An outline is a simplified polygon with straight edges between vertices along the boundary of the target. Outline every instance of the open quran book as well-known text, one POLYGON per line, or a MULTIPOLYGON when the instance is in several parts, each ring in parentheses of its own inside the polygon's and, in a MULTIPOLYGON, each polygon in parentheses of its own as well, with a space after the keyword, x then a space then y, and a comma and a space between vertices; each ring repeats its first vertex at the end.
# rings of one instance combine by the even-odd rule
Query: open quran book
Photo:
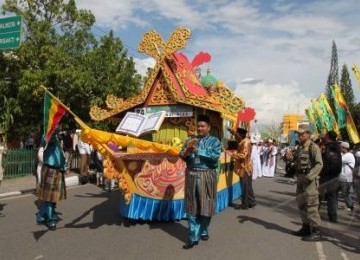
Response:
POLYGON ((137 113, 132 112, 128 112, 122 120, 116 129, 116 132, 130 135, 138 137, 139 136, 146 133, 154 132, 159 130, 164 119, 165 119, 166 113, 165 111, 160 111, 155 113, 144 115, 137 113))

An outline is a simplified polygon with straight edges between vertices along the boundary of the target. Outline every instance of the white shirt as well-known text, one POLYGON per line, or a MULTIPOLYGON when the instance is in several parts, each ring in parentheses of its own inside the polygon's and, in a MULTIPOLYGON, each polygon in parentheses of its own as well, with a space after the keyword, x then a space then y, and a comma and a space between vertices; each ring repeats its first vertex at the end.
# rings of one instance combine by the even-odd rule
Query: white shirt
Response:
POLYGON ((342 154, 342 167, 339 179, 342 182, 353 182, 353 171, 355 164, 355 158, 353 154, 349 152, 342 154))
POLYGON ((2 162, 3 154, 6 154, 6 149, 5 145, 4 145, 0 143, 0 182, 3 178, 3 174, 4 170, 2 166, 2 162))
POLYGON ((78 145, 79 154, 86 154, 90 155, 91 153, 91 149, 90 145, 84 142, 80 139, 79 138, 78 145))
POLYGON ((272 148, 271 156, 272 154, 272 156, 276 156, 278 151, 277 152, 277 147, 273 145, 272 148))

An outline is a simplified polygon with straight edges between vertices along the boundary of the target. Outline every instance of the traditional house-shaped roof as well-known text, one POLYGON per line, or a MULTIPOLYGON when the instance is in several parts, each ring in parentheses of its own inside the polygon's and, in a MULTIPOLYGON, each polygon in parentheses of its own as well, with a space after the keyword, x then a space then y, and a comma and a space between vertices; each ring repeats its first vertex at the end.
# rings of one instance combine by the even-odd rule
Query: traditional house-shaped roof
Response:
POLYGON ((93 120, 99 121, 107 119, 132 108, 141 106, 158 105, 184 104, 219 112, 224 117, 231 119, 235 119, 238 111, 245 106, 240 98, 233 95, 232 91, 218 81, 216 89, 212 92, 207 91, 202 85, 195 69, 184 54, 175 52, 176 49, 185 47, 187 38, 190 38, 190 33, 187 29, 179 28, 173 32, 169 40, 166 44, 155 31, 151 31, 145 34, 139 46, 139 51, 145 52, 153 57, 158 61, 150 73, 148 78, 143 88, 139 94, 128 99, 124 100, 113 95, 109 95, 106 100, 107 109, 102 109, 96 106, 91 108, 90 115, 93 120), (163 53, 158 52, 160 47, 163 53))

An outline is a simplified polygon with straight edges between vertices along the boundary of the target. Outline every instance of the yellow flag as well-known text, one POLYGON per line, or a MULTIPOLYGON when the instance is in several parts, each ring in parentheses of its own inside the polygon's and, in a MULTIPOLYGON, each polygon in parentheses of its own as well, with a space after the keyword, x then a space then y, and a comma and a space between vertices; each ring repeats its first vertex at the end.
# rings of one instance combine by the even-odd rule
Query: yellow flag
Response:
POLYGON ((339 138, 341 139, 340 129, 339 128, 334 114, 332 110, 328 101, 323 93, 322 93, 319 98, 319 99, 321 106, 324 106, 324 109, 327 111, 322 115, 326 117, 326 121, 329 126, 327 129, 328 131, 332 130, 336 132, 339 138))
POLYGON ((355 75, 357 79, 359 86, 360 89, 360 73, 356 65, 354 63, 352 67, 352 68, 355 75))
POLYGON ((359 143, 360 141, 359 135, 350 112, 344 98, 342 93, 341 90, 337 84, 336 84, 331 88, 333 97, 335 102, 333 103, 335 104, 337 117, 340 127, 345 126, 349 135, 349 136, 354 144, 359 143))
POLYGON ((314 109, 316 115, 318 120, 318 127, 319 134, 325 134, 327 132, 325 123, 324 122, 324 117, 323 113, 324 111, 320 108, 319 101, 318 99, 313 99, 312 101, 311 99, 313 109, 314 109), (320 127, 321 130, 319 130, 320 127))

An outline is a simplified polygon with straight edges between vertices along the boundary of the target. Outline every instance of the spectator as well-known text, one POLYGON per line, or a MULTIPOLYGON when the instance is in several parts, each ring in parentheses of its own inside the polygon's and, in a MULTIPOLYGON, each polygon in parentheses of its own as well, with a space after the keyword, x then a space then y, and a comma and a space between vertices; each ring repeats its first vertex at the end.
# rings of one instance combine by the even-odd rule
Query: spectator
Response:
MULTIPOLYGON (((2 165, 2 159, 5 154, 6 154, 6 145, 5 141, 3 137, 4 132, 0 128, 0 186, 3 179, 4 173, 4 169, 2 165)), ((4 217, 4 213, 3 215, 0 211, 0 217, 4 217)))
POLYGON ((65 131, 63 134, 62 138, 63 144, 63 148, 65 159, 66 166, 65 167, 66 171, 68 171, 70 170, 72 165, 73 151, 73 141, 71 136, 70 131, 65 131))
POLYGON ((94 161, 96 172, 96 182, 97 186, 99 186, 103 185, 103 158, 100 152, 96 150, 94 152, 94 161))
POLYGON ((31 132, 28 138, 25 143, 25 148, 28 149, 33 149, 35 146, 35 133, 33 132, 31 132))
POLYGON ((355 154, 355 169, 353 172, 353 186, 356 197, 358 204, 360 204, 360 151, 356 151, 355 154))
POLYGON ((37 161, 36 178, 36 187, 39 188, 41 181, 41 172, 43 164, 43 157, 45 146, 45 142, 43 141, 40 146, 37 153, 37 161))
POLYGON ((91 149, 90 145, 84 142, 80 139, 79 138, 78 144, 78 148, 80 156, 80 170, 81 180, 82 184, 86 184, 89 180, 89 167, 90 161, 91 149))
POLYGON ((342 167, 341 172, 339 177, 340 185, 343 197, 344 197, 347 208, 350 212, 354 210, 354 203, 351 198, 350 193, 351 185, 353 181, 353 170, 355 166, 355 158, 353 154, 349 152, 350 148, 350 147, 349 143, 345 142, 341 142, 340 147, 341 147, 342 157, 342 167))
POLYGON ((340 144, 336 141, 337 135, 334 131, 329 131, 324 138, 324 143, 322 155, 323 163, 324 163, 319 182, 320 184, 319 191, 320 195, 319 196, 320 200, 326 200, 327 204, 327 211, 329 218, 330 222, 337 223, 338 194, 337 190, 339 185, 338 182, 338 178, 341 171, 342 164, 340 144))

